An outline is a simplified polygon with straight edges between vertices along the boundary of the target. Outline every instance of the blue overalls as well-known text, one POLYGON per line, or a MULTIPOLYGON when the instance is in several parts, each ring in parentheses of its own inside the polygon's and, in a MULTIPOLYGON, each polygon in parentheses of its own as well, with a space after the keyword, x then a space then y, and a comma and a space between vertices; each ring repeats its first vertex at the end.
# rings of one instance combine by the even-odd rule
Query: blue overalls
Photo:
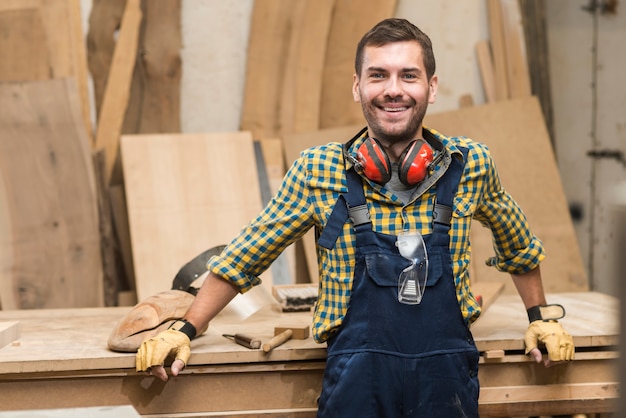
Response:
MULTIPOLYGON (((479 355, 468 327, 463 319, 457 299, 449 247, 449 234, 451 209, 464 164, 460 159, 453 158, 448 170, 436 184, 437 203, 435 209, 441 216, 434 215, 434 232, 424 237, 429 260, 428 281, 423 299, 419 305, 408 305, 398 302, 397 283, 400 272, 411 263, 397 251, 395 236, 373 232, 370 221, 353 225, 356 235, 356 262, 351 295, 347 312, 342 325, 328 341, 327 362, 319 404, 318 417, 382 417, 386 418, 399 417, 451 418, 478 417, 479 384, 477 376, 479 355)), ((348 173, 348 194, 343 196, 350 209, 365 204, 361 177, 351 168, 348 173)), ((328 222, 343 224, 346 220, 331 216, 328 222)))

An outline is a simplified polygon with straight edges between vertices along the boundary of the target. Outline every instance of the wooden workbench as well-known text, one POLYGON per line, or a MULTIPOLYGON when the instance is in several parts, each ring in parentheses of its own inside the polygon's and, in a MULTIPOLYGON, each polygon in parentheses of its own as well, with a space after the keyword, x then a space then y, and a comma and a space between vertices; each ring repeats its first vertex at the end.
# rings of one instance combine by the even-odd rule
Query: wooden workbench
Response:
MULTIPOLYGON (((265 413, 281 416, 314 417, 325 363, 325 346, 314 343, 312 339, 289 341, 268 354, 242 347, 223 337, 223 333, 245 333, 267 340, 273 335, 274 326, 303 324, 311 321, 308 313, 280 313, 268 305, 244 319, 230 315, 220 316, 213 321, 207 333, 193 341, 190 363, 180 376, 164 383, 152 377, 134 371, 134 354, 110 352, 105 345, 108 335, 116 323, 130 308, 94 308, 26 311, 0 311, 0 321, 19 321, 19 338, 0 349, 0 410, 19 410, 43 408, 70 408, 96 406, 131 405, 143 416, 248 416, 265 413)), ((561 321, 574 337, 578 349, 575 361, 548 369, 530 362, 524 354, 522 337, 527 325, 524 309, 516 296, 501 296, 472 328, 481 353, 481 416, 511 416, 612 411, 618 394, 616 370, 618 327, 618 303, 614 298, 599 293, 585 292, 549 296, 550 301, 564 304, 569 314, 561 321)))

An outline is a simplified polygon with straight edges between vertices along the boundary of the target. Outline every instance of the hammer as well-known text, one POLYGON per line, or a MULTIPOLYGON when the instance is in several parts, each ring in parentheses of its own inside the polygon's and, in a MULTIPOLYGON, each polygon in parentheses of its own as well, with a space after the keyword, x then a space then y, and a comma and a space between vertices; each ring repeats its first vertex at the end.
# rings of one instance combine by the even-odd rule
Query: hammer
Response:
POLYGON ((309 326, 303 327, 275 327, 274 332, 274 337, 262 345, 262 350, 267 353, 291 339, 299 339, 303 340, 308 338, 309 334, 309 326))

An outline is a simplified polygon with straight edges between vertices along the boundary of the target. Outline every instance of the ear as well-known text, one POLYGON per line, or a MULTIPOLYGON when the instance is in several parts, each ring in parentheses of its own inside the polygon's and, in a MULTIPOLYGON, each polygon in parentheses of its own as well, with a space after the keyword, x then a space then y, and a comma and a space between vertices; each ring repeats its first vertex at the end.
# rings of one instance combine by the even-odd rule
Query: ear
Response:
POLYGON ((429 103, 431 104, 435 103, 438 85, 438 79, 437 75, 433 75, 430 80, 429 83, 429 103))
POLYGON ((360 102, 361 100, 359 88, 359 78, 357 74, 355 74, 357 73, 353 74, 353 85, 352 89, 353 99, 356 102, 360 102))

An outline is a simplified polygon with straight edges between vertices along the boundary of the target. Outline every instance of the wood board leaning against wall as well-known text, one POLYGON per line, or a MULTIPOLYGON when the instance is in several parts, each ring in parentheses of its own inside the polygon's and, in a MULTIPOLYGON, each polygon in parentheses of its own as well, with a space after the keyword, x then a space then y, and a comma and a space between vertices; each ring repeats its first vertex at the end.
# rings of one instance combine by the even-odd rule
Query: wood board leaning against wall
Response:
MULTIPOLYGON (((261 198, 253 142, 250 132, 241 131, 228 133, 182 134, 159 134, 123 135, 121 140, 122 162, 124 172, 132 249, 134 258, 137 298, 140 301, 154 294, 171 288, 174 276, 185 263, 210 247, 226 244, 231 241, 245 224, 258 215, 261 210, 261 198)), ((264 283, 271 285, 271 276, 269 272, 264 275, 264 283)))
POLYGON ((100 241, 93 169, 89 146, 81 116, 78 93, 73 79, 48 80, 0 84, 0 167, 0 181, 5 187, 0 206, 2 231, 0 235, 0 294, 3 309, 49 308, 102 306, 102 268, 100 254, 100 241))

